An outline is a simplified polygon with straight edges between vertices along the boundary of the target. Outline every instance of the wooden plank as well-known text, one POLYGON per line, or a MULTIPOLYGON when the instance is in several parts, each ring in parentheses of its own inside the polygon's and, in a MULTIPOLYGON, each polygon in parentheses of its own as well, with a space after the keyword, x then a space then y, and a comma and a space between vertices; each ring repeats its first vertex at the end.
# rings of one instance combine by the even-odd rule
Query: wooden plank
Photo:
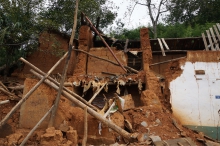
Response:
POLYGON ((212 41, 211 36, 209 30, 206 30, 206 31, 208 38, 211 48, 212 51, 215 51, 212 41))
POLYGON ((217 33, 218 40, 218 44, 220 41, 220 33, 219 35, 218 29, 216 25, 213 25, 213 26, 215 30, 216 35, 217 33))
POLYGON ((158 40, 162 53, 163 56, 166 56, 162 43, 160 39, 158 37, 157 41, 158 40))
POLYGON ((219 47, 216 37, 212 28, 210 28, 210 30, 212 37, 214 41, 215 49, 218 50, 219 50, 219 47))
POLYGON ((164 39, 163 37, 162 39, 161 39, 167 50, 170 50, 167 44, 164 39))
POLYGON ((209 49, 207 43, 206 38, 204 33, 202 33, 202 35, 203 41, 207 52, 208 50, 209 52, 209 49))

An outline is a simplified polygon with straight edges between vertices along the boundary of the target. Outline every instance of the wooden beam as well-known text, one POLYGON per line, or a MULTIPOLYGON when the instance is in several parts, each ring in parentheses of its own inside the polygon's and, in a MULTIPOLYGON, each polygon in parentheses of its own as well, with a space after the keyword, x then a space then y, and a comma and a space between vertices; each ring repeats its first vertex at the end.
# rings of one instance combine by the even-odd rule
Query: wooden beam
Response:
POLYGON ((158 37, 157 41, 158 40, 162 53, 163 56, 166 56, 166 54, 165 54, 163 46, 161 41, 158 37))
POLYGON ((218 38, 218 42, 220 42, 220 35, 216 25, 213 25, 215 32, 216 33, 218 38))
POLYGON ((54 108, 54 104, 49 110, 40 120, 33 128, 24 139, 20 145, 20 146, 24 146, 27 141, 33 133, 40 125, 50 113, 53 109, 54 108))
POLYGON ((186 58, 187 57, 182 57, 178 58, 165 61, 152 64, 149 66, 153 66, 166 63, 178 60, 186 58))
POLYGON ((78 4, 78 0, 76 0, 76 4, 74 18, 74 22, 71 36, 69 44, 68 57, 66 59, 65 65, 63 71, 62 77, 61 79, 59 88, 57 96, 55 100, 54 106, 54 110, 53 108, 51 116, 48 126, 49 127, 53 127, 56 113, 57 113, 57 111, 59 104, 61 93, 63 89, 65 80, 66 78, 66 73, 68 69, 69 61, 70 59, 73 46, 71 45, 73 45, 73 41, 75 36, 75 32, 77 24, 77 20, 78 4))
POLYGON ((205 35, 206 34, 202 33, 202 36, 205 47, 206 51, 209 51, 208 45, 206 39, 205 35))
POLYGON ((212 37, 214 41, 215 49, 218 50, 219 50, 219 45, 216 39, 216 37, 212 28, 210 28, 210 30, 212 37))
POLYGON ((87 113, 87 106, 84 110, 84 134, 82 142, 82 146, 86 146, 88 133, 88 126, 87 113))
MULTIPOLYGON (((83 102, 83 103, 97 111, 99 111, 99 109, 94 106, 90 104, 84 99, 80 96, 75 93, 64 87, 64 90, 79 100, 83 102)), ((39 73, 44 76, 47 74, 45 73, 35 66, 24 59, 22 59, 22 61, 35 70, 39 73)), ((55 80, 49 76, 48 75, 48 79, 55 84, 59 86, 61 84, 59 83, 55 80)), ((32 73, 32 70, 31 71, 32 73)))
POLYGON ((92 102, 95 98, 101 91, 107 83, 107 82, 103 84, 101 88, 97 91, 95 93, 89 101, 89 103, 93 103, 92 102))
POLYGON ((161 39, 167 50, 170 50, 167 44, 164 39, 163 37, 162 39, 161 39))
MULTIPOLYGON (((67 55, 67 53, 65 53, 63 57, 62 56, 60 60, 58 60, 58 61, 48 72, 33 88, 25 95, 24 96, 11 110, 2 120, 0 123, 0 129, 3 126, 14 113, 16 110, 20 108, 20 107, 30 96, 43 82, 52 72, 60 63, 67 55)), ((23 60, 23 58, 20 58, 20 60, 23 60)))
POLYGON ((121 66, 122 70, 123 69, 126 73, 127 71, 118 59, 115 54, 106 42, 101 35, 94 26, 87 16, 83 13, 84 16, 87 21, 88 23, 89 21, 89 23, 94 30, 99 36, 100 38, 109 50, 117 62, 118 62, 119 66, 121 66))
POLYGON ((212 41, 211 36, 209 30, 206 30, 206 31, 208 38, 211 48, 212 51, 215 51, 212 41))
POLYGON ((0 105, 6 104, 11 102, 9 101, 11 100, 3 100, 5 101, 0 101, 0 105))
MULTIPOLYGON (((89 107, 88 106, 87 109, 88 113, 103 123, 110 128, 115 131, 123 137, 130 141, 137 140, 133 138, 132 134, 129 133, 123 129, 112 122, 108 120, 95 111, 89 107)), ((85 109, 86 107, 87 106, 80 101, 76 99, 71 95, 65 91, 62 91, 62 95, 83 109, 85 109)), ((56 90, 60 89, 59 88, 58 86, 51 82, 47 79, 48 80, 44 80, 45 83, 56 90)), ((43 79, 41 78, 44 77, 39 74, 35 72, 33 72, 35 76, 36 75, 39 79, 43 79)))

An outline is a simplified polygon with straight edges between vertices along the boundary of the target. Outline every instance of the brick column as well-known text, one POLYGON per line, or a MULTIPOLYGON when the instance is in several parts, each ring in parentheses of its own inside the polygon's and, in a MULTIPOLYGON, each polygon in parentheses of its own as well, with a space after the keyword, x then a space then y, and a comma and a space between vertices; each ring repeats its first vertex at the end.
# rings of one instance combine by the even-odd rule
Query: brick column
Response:
POLYGON ((142 55, 143 63, 142 61, 143 65, 143 70, 145 71, 149 71, 149 65, 151 64, 152 60, 152 52, 150 42, 149 36, 149 32, 148 28, 142 28, 140 31, 140 37, 141 49, 143 54, 142 55))
MULTIPOLYGON (((89 27, 85 25, 83 26, 81 26, 79 33, 79 44, 78 49, 81 50, 86 51, 88 52, 90 48, 93 44, 92 43, 92 34, 89 27)), ((76 66, 74 70, 73 76, 84 75, 87 73, 87 55, 83 53, 79 52, 77 58, 76 66)))

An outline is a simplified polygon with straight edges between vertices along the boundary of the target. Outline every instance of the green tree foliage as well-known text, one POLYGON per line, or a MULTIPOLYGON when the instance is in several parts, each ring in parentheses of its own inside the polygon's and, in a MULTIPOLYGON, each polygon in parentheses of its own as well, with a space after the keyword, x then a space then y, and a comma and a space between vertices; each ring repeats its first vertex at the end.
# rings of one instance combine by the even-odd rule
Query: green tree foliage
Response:
MULTIPOLYGON (((203 25, 199 24, 195 24, 195 25, 193 28, 189 25, 182 24, 178 23, 165 25, 166 24, 160 23, 157 25, 158 33, 158 38, 177 38, 196 37, 201 37, 201 33, 208 29, 214 25, 214 23, 206 23, 203 25)), ((145 26, 140 26, 140 27, 133 29, 124 29, 126 28, 121 29, 118 31, 112 31, 110 35, 113 37, 115 37, 117 39, 124 40, 128 39, 133 40, 139 40, 140 38, 140 29, 144 27, 145 26)), ((150 38, 152 39, 154 38, 154 34, 150 31, 149 32, 150 38)), ((152 29, 152 26, 148 26, 149 29, 152 29)))
POLYGON ((178 22, 181 23, 186 23, 184 24, 189 25, 193 26, 196 24, 215 23, 220 21, 220 11, 219 7, 220 5, 220 1, 218 0, 174 0, 170 0, 170 2, 168 6, 168 11, 169 9, 170 14, 166 19, 168 23, 170 23, 174 24, 178 22))
POLYGON ((34 18, 36 17, 36 13, 37 9, 36 5, 40 5, 41 1, 37 1, 31 0, 33 1, 13 0, 14 1, 8 0, 0 0, 0 45, 1 59, 0 66, 6 64, 6 68, 5 73, 7 74, 8 67, 13 63, 11 62, 17 61, 18 58, 25 54, 27 51, 32 49, 36 43, 35 37, 34 35, 38 32, 35 28, 35 22, 34 18))
MULTIPOLYGON (((48 6, 48 7, 47 11, 43 11, 41 14, 42 24, 47 27, 51 27, 62 31, 70 33, 71 29, 72 29, 74 12, 75 6, 75 0, 58 0, 56 1, 52 0, 48 6)), ((102 28, 106 27, 110 24, 112 24, 117 15, 116 11, 113 11, 113 9, 117 9, 117 7, 115 7, 113 3, 107 0, 82 0, 79 2, 78 23, 78 27, 80 23, 80 12, 84 12, 90 19, 94 24, 98 18, 96 17, 100 17, 100 23, 99 27, 102 28)))
MULTIPOLYGON (((69 0, 19 0, 0 0, 0 66, 7 64, 6 75, 9 66, 14 62, 17 61, 19 57, 24 56, 28 53, 37 48, 38 40, 38 36, 41 31, 50 28, 59 30, 70 34, 72 30, 74 11, 75 5, 75 1, 69 0)), ((111 3, 107 0, 81 0, 79 3, 79 12, 85 12, 91 19, 94 22, 99 15, 101 19, 100 22, 100 28, 107 27, 107 25, 111 24, 116 17, 117 13, 112 11, 114 7, 113 3, 111 3)), ((78 15, 78 19, 80 18, 78 15)))

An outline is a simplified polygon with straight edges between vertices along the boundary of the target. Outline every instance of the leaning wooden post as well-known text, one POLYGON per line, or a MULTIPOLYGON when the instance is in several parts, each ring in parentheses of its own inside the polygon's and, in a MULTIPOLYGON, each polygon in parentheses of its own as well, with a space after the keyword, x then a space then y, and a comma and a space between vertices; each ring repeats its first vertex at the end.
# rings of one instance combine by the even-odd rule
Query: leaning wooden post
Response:
MULTIPOLYGON (((65 53, 65 55, 51 68, 48 72, 35 86, 21 99, 11 110, 4 118, 0 123, 0 127, 2 127, 13 114, 22 104, 23 103, 27 100, 30 95, 35 91, 52 72, 60 63, 67 55, 67 53, 65 53)), ((22 60, 22 59, 23 58, 19 59, 22 60)))
POLYGON ((50 113, 54 107, 54 104, 49 110, 41 119, 33 128, 28 134, 25 138, 20 145, 20 146, 24 146, 24 145, 33 133, 40 125, 44 120, 50 113))
POLYGON ((82 146, 86 146, 87 140, 88 124, 87 117, 87 106, 84 110, 84 134, 82 142, 82 146))
POLYGON ((52 111, 51 117, 49 122, 48 127, 52 127, 54 124, 55 117, 58 107, 60 99, 61 93, 63 89, 64 81, 65 83, 66 74, 68 67, 69 61, 71 56, 73 41, 74 39, 77 21, 78 4, 78 0, 76 0, 76 5, 74 19, 74 24, 73 26, 71 38, 69 44, 68 56, 66 60, 65 65, 63 72, 62 77, 59 88, 57 96, 55 101, 54 108, 52 111))
MULTIPOLYGON (((88 113, 97 119, 110 128, 115 131, 123 137, 129 140, 130 141, 135 140, 136 137, 133 137, 132 134, 129 133, 123 129, 112 122, 105 118, 101 115, 92 109, 93 108, 88 107, 80 101, 76 99, 68 93, 66 91, 62 91, 62 95, 83 109, 87 108, 88 113)), ((50 82, 47 78, 44 82, 48 85, 56 90, 60 89, 59 88, 58 86, 51 82, 50 82)), ((36 72, 32 71, 33 74, 37 76, 37 77, 41 79, 42 77, 41 75, 36 72)))
POLYGON ((89 101, 89 103, 93 103, 92 102, 95 98, 101 91, 107 83, 108 82, 104 83, 100 89, 96 92, 95 93, 89 101))
POLYGON ((120 62, 112 50, 106 42, 101 35, 94 26, 87 16, 83 13, 82 13, 87 21, 88 23, 89 21, 89 23, 94 30, 96 34, 97 33, 98 34, 100 38, 109 50, 115 59, 124 71, 127 72, 127 71, 124 67, 120 62))
MULTIPOLYGON (((94 106, 90 104, 84 99, 82 97, 71 91, 65 87, 63 89, 70 94, 76 98, 81 101, 88 106, 89 106, 97 111, 99 111, 99 109, 94 106)), ((35 66, 26 60, 24 59, 21 60, 32 68, 39 73, 44 76, 47 74, 45 73, 35 66)), ((59 83, 55 80, 49 76, 48 76, 47 80, 48 79, 55 84, 59 86, 60 86, 60 83, 59 83)))

